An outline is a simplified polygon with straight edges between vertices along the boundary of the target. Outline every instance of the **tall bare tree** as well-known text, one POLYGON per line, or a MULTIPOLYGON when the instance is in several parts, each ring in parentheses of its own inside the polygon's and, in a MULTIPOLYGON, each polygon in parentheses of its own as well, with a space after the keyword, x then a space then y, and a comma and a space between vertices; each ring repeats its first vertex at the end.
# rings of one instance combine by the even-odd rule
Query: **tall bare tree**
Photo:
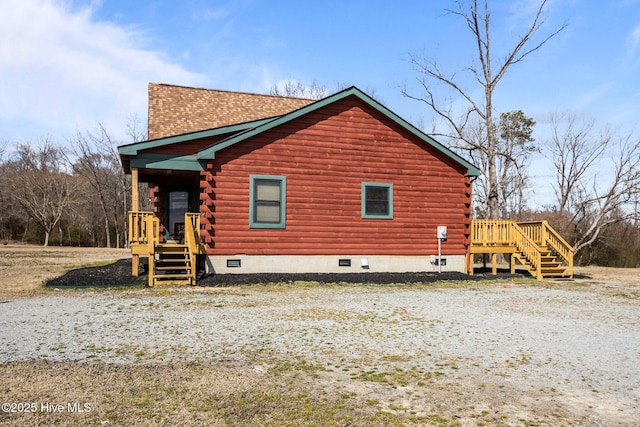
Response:
POLYGON ((33 146, 25 144, 18 144, 16 158, 11 165, 11 177, 9 181, 12 195, 22 207, 29 217, 44 230, 44 246, 48 246, 51 234, 54 228, 59 225, 62 217, 76 202, 78 183, 76 179, 66 172, 64 157, 61 149, 52 145, 47 139, 33 146))
POLYGON ((577 202, 576 198, 584 189, 585 182, 589 179, 589 175, 595 168, 612 140, 612 136, 608 130, 598 133, 594 128, 595 123, 592 119, 579 121, 573 113, 554 113, 551 117, 551 130, 550 151, 555 170, 555 181, 556 207, 561 214, 570 209, 572 203, 577 202))
POLYGON ((0 241, 6 242, 12 238, 11 228, 5 223, 8 221, 10 214, 10 196, 8 178, 7 168, 4 161, 5 143, 0 142, 0 241))
MULTIPOLYGON (((115 233, 115 246, 120 247, 126 233, 126 215, 130 190, 130 183, 121 167, 117 148, 118 144, 103 124, 99 123, 97 131, 93 132, 79 132, 70 139, 73 155, 73 172, 83 177, 90 186, 100 208, 105 232, 106 246, 112 247, 111 234, 113 229, 115 233)), ((146 135, 140 129, 138 121, 131 118, 127 126, 127 133, 135 140, 146 139, 146 135)))
POLYGON ((91 189, 90 194, 96 197, 98 206, 102 214, 105 236, 105 243, 107 248, 111 248, 111 231, 110 210, 109 206, 113 202, 109 196, 111 189, 114 185, 113 171, 111 170, 108 156, 95 147, 95 143, 100 140, 91 133, 84 133, 78 132, 70 141, 74 158, 71 159, 73 166, 73 172, 78 175, 82 176, 89 185, 91 189))
POLYGON ((578 121, 574 115, 565 115, 552 116, 552 132, 549 146, 556 175, 556 206, 558 213, 568 219, 573 229, 574 237, 574 248, 576 252, 594 243, 602 233, 605 228, 611 224, 635 218, 636 201, 640 194, 640 141, 629 136, 615 137, 609 130, 599 133, 595 132, 592 121, 578 121))
POLYGON ((499 201, 499 182, 497 160, 500 155, 494 119, 493 95, 501 81, 511 67, 521 62, 527 57, 538 50, 567 26, 563 25, 545 35, 539 34, 546 22, 545 12, 548 0, 540 0, 523 35, 516 38, 511 47, 503 53, 497 54, 493 51, 492 28, 492 17, 488 0, 455 0, 456 8, 446 11, 451 14, 464 20, 473 37, 473 43, 476 48, 475 60, 459 74, 444 72, 434 58, 410 54, 410 61, 419 74, 418 81, 422 89, 422 94, 411 93, 406 87, 401 91, 405 96, 424 103, 431 108, 440 119, 444 120, 449 130, 435 135, 453 139, 458 149, 477 152, 485 158, 487 168, 486 179, 488 216, 495 219, 500 216, 499 201), (436 93, 437 87, 444 85, 457 97, 461 98, 466 106, 465 110, 460 115, 454 112, 451 103, 444 99, 439 99, 436 93), (473 87, 465 88, 468 78, 475 83, 473 87), (475 126, 481 133, 468 129, 475 126), (478 91, 481 95, 476 97, 478 91))

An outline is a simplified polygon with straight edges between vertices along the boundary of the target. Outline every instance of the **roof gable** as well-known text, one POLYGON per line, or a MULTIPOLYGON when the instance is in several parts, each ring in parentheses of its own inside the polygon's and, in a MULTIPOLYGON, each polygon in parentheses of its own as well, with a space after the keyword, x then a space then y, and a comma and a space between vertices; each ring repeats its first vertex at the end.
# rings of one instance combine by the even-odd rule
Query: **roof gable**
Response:
MULTIPOLYGON (((173 134, 162 138, 125 145, 118 148, 124 168, 127 173, 130 167, 146 167, 164 169, 202 170, 207 161, 215 158, 217 152, 259 134, 296 119, 333 103, 351 96, 356 97, 389 119, 402 128, 465 168, 469 176, 479 176, 481 173, 479 169, 387 108, 355 87, 351 87, 325 98, 317 101, 284 98, 291 100, 304 101, 300 107, 278 115, 240 123, 239 122, 184 134, 173 134), (160 160, 156 154, 152 156, 143 151, 147 149, 225 134, 231 134, 225 139, 200 151, 194 156, 173 156, 180 162, 172 162, 172 156, 165 155, 160 160)), ((259 98, 278 98, 273 96, 254 95, 259 98)))
POLYGON ((232 125, 282 115, 314 102, 313 100, 297 98, 195 88, 163 84, 150 83, 148 87, 149 104, 148 109, 148 131, 150 140, 162 138, 232 125))
POLYGON ((418 129, 384 106, 355 87, 351 87, 342 91, 286 114, 264 122, 260 125, 235 135, 217 144, 200 151, 197 156, 198 160, 205 160, 214 159, 217 152, 254 136, 312 112, 345 98, 351 96, 355 96, 387 117, 400 126, 461 165, 467 169, 467 173, 472 176, 479 176, 481 173, 479 169, 449 149, 418 129))

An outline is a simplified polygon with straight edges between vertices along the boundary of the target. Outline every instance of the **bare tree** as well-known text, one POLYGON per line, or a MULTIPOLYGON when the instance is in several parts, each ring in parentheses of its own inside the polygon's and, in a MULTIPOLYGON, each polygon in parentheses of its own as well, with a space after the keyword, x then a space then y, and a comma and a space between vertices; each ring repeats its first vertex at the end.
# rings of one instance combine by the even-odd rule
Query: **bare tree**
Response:
POLYGON ((268 94, 279 96, 304 98, 311 99, 321 99, 327 96, 328 91, 326 87, 321 85, 316 81, 312 81, 310 85, 306 85, 300 80, 289 79, 280 83, 273 85, 268 94))
POLYGON ((630 220, 635 217, 634 205, 640 193, 640 140, 633 139, 629 136, 616 138, 607 129, 604 133, 595 134, 592 121, 578 122, 573 115, 557 115, 552 118, 552 133, 550 143, 550 149, 556 175, 556 207, 559 213, 566 215, 574 230, 574 248, 576 252, 594 243, 608 225, 622 221, 630 220), (564 117, 566 125, 562 126, 564 117))
POLYGON ((32 220, 42 228, 45 234, 44 239, 44 246, 48 246, 51 233, 55 227, 59 225, 61 218, 76 202, 77 180, 66 172, 61 149, 53 146, 47 139, 32 147, 26 144, 18 144, 17 149, 17 155, 11 166, 12 175, 9 184, 13 196, 32 220))
POLYGON ((555 188, 557 207, 561 214, 570 208, 570 204, 583 190, 585 181, 590 173, 595 167, 612 140, 609 130, 594 136, 594 120, 579 121, 574 114, 566 113, 554 113, 551 117, 551 131, 550 150, 556 173, 556 183, 555 188))
POLYGON ((12 238, 11 228, 6 224, 10 216, 10 194, 8 190, 9 188, 7 168, 4 161, 5 143, 0 141, 0 240, 6 243, 12 238))
MULTIPOLYGON (((269 92, 270 95, 296 97, 318 100, 326 97, 331 93, 336 93, 353 86, 344 82, 337 82, 334 84, 332 90, 314 80, 309 85, 305 85, 301 80, 290 79, 283 82, 273 85, 269 92)), ((366 94, 381 103, 380 99, 375 88, 368 86, 364 89, 363 89, 366 94)))
POLYGON ((500 154, 494 119, 493 95, 500 82, 511 67, 523 61, 526 57, 535 52, 566 27, 564 24, 546 35, 538 36, 546 21, 545 12, 548 0, 540 0, 528 26, 523 34, 517 38, 511 48, 503 55, 496 55, 492 49, 491 14, 487 0, 456 0, 457 9, 446 11, 464 20, 473 37, 473 41, 477 50, 474 62, 465 69, 462 75, 449 74, 442 70, 435 59, 422 57, 411 54, 410 61, 420 75, 418 79, 423 93, 419 95, 410 93, 406 87, 401 92, 407 97, 425 103, 447 124, 449 131, 435 135, 443 136, 457 141, 456 146, 462 150, 478 152, 486 161, 487 196, 486 204, 490 218, 496 218, 500 215, 499 202, 499 182, 497 160, 500 154), (437 87, 443 85, 464 101, 467 106, 459 116, 454 113, 451 103, 437 98, 436 93, 437 87), (464 88, 465 77, 469 77, 480 87, 464 88), (467 128, 482 123, 479 128, 482 132, 481 136, 467 128), (475 98, 476 89, 481 89, 481 97, 475 98))
POLYGON ((83 177, 92 189, 91 193, 97 198, 98 206, 102 214, 102 219, 104 227, 106 248, 111 248, 111 226, 109 205, 113 202, 109 196, 111 189, 114 185, 113 172, 111 168, 108 156, 95 147, 96 142, 100 142, 99 138, 89 132, 85 133, 79 132, 69 140, 73 152, 74 158, 72 160, 74 173, 83 177))
MULTIPOLYGON (((128 211, 130 207, 132 186, 131 175, 126 175, 118 160, 118 167, 120 179, 120 188, 122 192, 121 198, 122 202, 122 217, 124 236, 128 236, 128 211)), ((130 142, 140 142, 148 139, 148 127, 147 123, 142 121, 135 115, 129 117, 127 124, 127 133, 130 142)), ((136 209, 151 210, 150 198, 142 198, 140 201, 141 206, 137 206, 136 209)), ((149 188, 147 183, 138 183, 138 192, 141 194, 148 193, 149 188), (142 186, 144 191, 139 191, 142 186)), ((119 158, 117 147, 112 145, 111 147, 113 155, 117 160, 119 158)), ((130 244, 127 240, 126 245, 130 244)))
MULTIPOLYGON (((126 233, 126 215, 131 184, 121 167, 116 142, 103 124, 99 123, 97 132, 78 132, 70 141, 74 156, 73 163, 74 173, 83 176, 90 185, 97 200, 101 211, 105 231, 106 247, 112 247, 111 230, 115 230, 115 246, 120 247, 126 233)), ((140 130, 139 122, 133 117, 127 124, 127 132, 132 138, 140 140, 146 139, 146 133, 140 130)))

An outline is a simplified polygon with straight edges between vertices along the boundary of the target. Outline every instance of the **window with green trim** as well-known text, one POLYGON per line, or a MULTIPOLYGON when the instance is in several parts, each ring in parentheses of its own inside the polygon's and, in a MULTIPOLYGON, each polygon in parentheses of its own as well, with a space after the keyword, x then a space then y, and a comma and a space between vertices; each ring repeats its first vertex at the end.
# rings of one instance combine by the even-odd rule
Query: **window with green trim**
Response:
POLYGON ((286 208, 286 177, 279 176, 250 175, 250 215, 249 222, 251 228, 285 228, 286 208))
POLYGON ((381 219, 393 219, 393 184, 381 183, 373 183, 363 182, 361 195, 362 199, 362 218, 381 219))

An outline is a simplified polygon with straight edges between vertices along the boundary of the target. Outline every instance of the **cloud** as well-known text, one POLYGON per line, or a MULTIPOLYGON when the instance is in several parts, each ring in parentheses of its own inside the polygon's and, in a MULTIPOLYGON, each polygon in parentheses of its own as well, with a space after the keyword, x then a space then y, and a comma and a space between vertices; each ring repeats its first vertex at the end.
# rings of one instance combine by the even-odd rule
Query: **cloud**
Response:
POLYGON ((631 47, 631 52, 634 53, 640 46, 640 25, 638 25, 631 33, 629 36, 629 39, 631 47))
POLYGON ((128 117, 134 114, 146 119, 147 82, 158 81, 189 85, 203 84, 205 76, 190 72, 161 53, 145 46, 146 36, 143 30, 132 27, 122 27, 109 22, 96 21, 92 7, 72 7, 69 2, 60 0, 21 0, 4 3, 0 23, 0 140, 25 140, 40 136, 50 136, 63 139, 78 130, 94 129, 99 121, 115 132, 123 130, 128 117))
POLYGON ((194 13, 194 19, 201 19, 207 21, 216 21, 228 17, 230 13, 227 9, 223 8, 219 8, 215 9, 208 8, 201 11, 198 11, 198 13, 194 13))

